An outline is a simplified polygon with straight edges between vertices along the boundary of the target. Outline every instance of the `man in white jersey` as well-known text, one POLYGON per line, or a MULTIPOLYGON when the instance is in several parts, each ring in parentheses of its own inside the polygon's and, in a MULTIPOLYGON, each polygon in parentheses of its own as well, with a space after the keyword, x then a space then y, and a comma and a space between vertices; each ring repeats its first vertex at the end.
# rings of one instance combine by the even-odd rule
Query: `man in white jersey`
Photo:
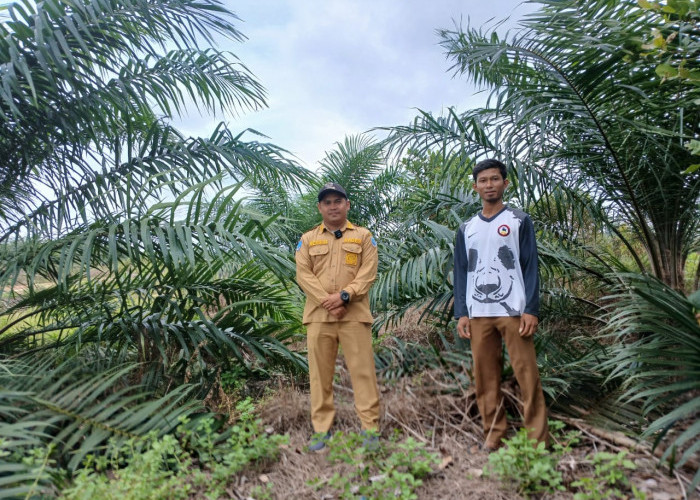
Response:
POLYGON ((483 448, 490 452, 499 448, 508 428, 500 385, 503 361, 502 339, 506 346, 523 398, 523 419, 530 438, 548 444, 547 412, 537 365, 533 337, 538 325, 539 297, 538 257, 533 225, 529 215, 503 204, 503 195, 508 183, 506 166, 498 160, 489 159, 480 162, 473 168, 474 188, 482 200, 482 210, 460 226, 456 236, 454 255, 454 308, 459 337, 471 340, 477 403, 482 419, 485 437, 483 448))

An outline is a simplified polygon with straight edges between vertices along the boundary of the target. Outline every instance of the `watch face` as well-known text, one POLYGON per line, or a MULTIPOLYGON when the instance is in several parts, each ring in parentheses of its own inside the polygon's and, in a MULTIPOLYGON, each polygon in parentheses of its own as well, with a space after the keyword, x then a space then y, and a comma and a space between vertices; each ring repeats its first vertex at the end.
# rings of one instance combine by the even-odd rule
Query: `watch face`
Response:
POLYGON ((340 295, 341 299, 345 302, 348 302, 350 298, 348 292, 343 291, 340 295))

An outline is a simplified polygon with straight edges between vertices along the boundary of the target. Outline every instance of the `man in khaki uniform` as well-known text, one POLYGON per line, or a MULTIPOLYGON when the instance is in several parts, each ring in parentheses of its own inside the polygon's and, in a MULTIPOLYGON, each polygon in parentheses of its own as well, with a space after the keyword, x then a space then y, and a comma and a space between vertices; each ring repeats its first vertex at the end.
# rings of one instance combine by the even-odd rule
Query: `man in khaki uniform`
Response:
POLYGON ((335 414, 332 385, 339 342, 342 346, 353 388, 356 412, 361 421, 363 431, 372 433, 378 429, 379 399, 371 337, 372 314, 370 310, 368 293, 376 277, 378 258, 376 242, 368 230, 354 225, 347 220, 350 204, 345 191, 339 184, 329 182, 323 186, 318 195, 318 209, 323 219, 322 224, 303 234, 296 248, 297 282, 307 297, 302 321, 306 325, 310 381, 311 417, 315 434, 308 448, 314 452, 324 448, 335 414))

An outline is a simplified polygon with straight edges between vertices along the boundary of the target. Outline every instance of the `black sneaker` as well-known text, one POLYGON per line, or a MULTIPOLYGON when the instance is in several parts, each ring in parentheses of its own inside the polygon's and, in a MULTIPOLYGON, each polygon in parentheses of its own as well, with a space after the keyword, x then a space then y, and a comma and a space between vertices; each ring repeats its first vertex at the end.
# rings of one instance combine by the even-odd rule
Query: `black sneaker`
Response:
POLYGON ((308 450, 312 452, 316 452, 321 450, 325 448, 326 442, 330 439, 331 435, 331 431, 324 433, 315 433, 311 438, 308 446, 308 450))

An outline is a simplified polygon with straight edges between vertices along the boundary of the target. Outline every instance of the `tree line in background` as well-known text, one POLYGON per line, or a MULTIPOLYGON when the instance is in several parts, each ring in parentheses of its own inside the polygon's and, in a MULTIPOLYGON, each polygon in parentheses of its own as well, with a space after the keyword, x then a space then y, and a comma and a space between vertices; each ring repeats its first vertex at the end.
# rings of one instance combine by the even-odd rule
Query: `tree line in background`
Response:
POLYGON ((210 137, 185 137, 169 123, 187 105, 210 111, 255 110, 266 106, 264 88, 234 54, 211 48, 214 35, 242 41, 235 15, 214 0, 50 0, 0 6, 0 213, 0 444, 0 482, 11 495, 66 481, 88 455, 117 445, 131 436, 171 434, 184 417, 205 411, 204 399, 225 375, 243 380, 283 373, 293 376, 307 369, 304 354, 291 347, 302 335, 302 297, 294 282, 293 248, 301 233, 318 222, 314 198, 320 184, 329 179, 344 185, 353 204, 349 219, 371 229, 379 241, 381 268, 371 295, 378 326, 390 328, 408 311, 418 311, 443 332, 431 351, 403 343, 377 351, 378 367, 390 377, 432 366, 447 370, 468 362, 467 346, 452 337, 451 284, 452 247, 457 226, 481 207, 471 189, 470 170, 476 159, 494 155, 512 166, 510 203, 530 213, 538 233, 543 301, 539 347, 543 384, 553 409, 662 444, 665 459, 681 465, 700 450, 700 330, 688 295, 700 286, 700 8, 699 1, 543 0, 518 31, 503 38, 495 29, 467 26, 437 32, 455 74, 491 90, 486 107, 437 116, 422 111, 409 125, 387 128, 384 141, 368 135, 348 137, 324 158, 316 175, 298 166, 286 151, 250 131, 235 132, 222 123, 210 137), (35 469, 22 460, 39 449, 55 466, 35 469), (686 430, 669 436, 667 432, 681 423, 686 430))

